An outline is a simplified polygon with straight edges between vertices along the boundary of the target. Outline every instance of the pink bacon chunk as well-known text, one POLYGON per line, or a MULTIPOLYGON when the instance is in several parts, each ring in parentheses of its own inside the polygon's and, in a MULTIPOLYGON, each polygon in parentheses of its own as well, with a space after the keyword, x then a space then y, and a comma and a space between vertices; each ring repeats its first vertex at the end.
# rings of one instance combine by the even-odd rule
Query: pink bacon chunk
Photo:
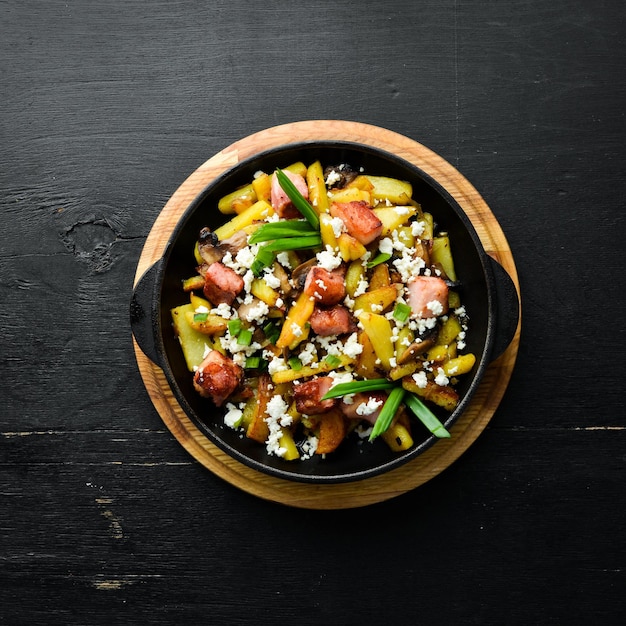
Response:
POLYGON ((205 296, 209 301, 215 305, 223 303, 230 305, 236 297, 244 288, 244 281, 235 271, 219 262, 215 262, 210 264, 204 274, 205 284, 203 290, 205 296))
MULTIPOLYGON (((281 218, 296 218, 301 216, 298 210, 294 205, 286 193, 280 185, 275 173, 271 177, 271 194, 270 198, 272 207, 281 218)), ((308 199, 308 187, 306 181, 301 175, 293 173, 288 170, 283 170, 284 174, 291 180, 297 189, 305 199, 308 199)))
POLYGON ((344 280, 344 271, 337 271, 331 272, 319 266, 314 266, 308 271, 304 286, 304 292, 308 295, 314 298, 315 303, 324 306, 331 306, 337 304, 345 298, 346 290, 344 280))
POLYGON ((330 336, 343 334, 355 331, 357 327, 346 308, 340 305, 337 305, 328 309, 315 308, 309 320, 312 329, 318 336, 330 336))
POLYGON ((312 415, 325 413, 334 407, 338 399, 320 400, 329 390, 333 382, 331 377, 327 376, 317 378, 301 384, 294 386, 294 396, 297 411, 306 415, 312 415))
POLYGON ((345 225, 347 232, 361 243, 367 245, 382 234, 382 222, 365 201, 353 201, 346 203, 333 203, 329 210, 331 215, 341 219, 345 225))
POLYGON ((438 317, 444 314, 448 311, 448 287, 442 278, 430 276, 417 276, 411 280, 408 285, 408 303, 411 309, 413 317, 429 318, 438 317))
POLYGON ((212 350, 203 361, 194 374, 193 383, 195 388, 203 397, 207 397, 212 399, 216 406, 221 406, 226 399, 235 391, 242 381, 244 372, 242 368, 216 350, 212 350))

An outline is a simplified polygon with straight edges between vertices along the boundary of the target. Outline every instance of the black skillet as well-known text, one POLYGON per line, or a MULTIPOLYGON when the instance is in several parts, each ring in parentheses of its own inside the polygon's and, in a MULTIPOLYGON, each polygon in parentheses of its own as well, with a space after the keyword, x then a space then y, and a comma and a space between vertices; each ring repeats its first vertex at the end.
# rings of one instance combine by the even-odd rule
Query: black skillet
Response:
POLYGON ((414 165, 383 150, 350 142, 316 141, 285 145, 256 155, 238 164, 215 179, 192 201, 173 231, 161 259, 151 266, 137 283, 131 299, 131 328, 141 350, 162 369, 177 401, 195 425, 213 443, 237 460, 254 469, 279 478, 312 483, 336 483, 361 480, 393 469, 415 458, 436 443, 437 439, 416 422, 413 429, 414 447, 402 453, 393 453, 381 439, 369 444, 351 436, 332 454, 303 461, 286 461, 267 453, 264 446, 223 425, 222 411, 195 392, 178 341, 172 331, 170 309, 189 301, 181 288, 181 281, 194 273, 193 249, 201 228, 207 226, 214 229, 229 219, 217 210, 217 202, 222 196, 251 181, 255 173, 260 170, 270 173, 277 167, 284 167, 296 161, 311 163, 319 159, 324 166, 348 163, 355 169, 363 168, 367 173, 404 179, 412 184, 414 197, 426 211, 432 213, 439 228, 449 232, 462 301, 470 317, 470 328, 467 334, 467 350, 474 353, 477 359, 473 372, 463 377, 457 389, 461 399, 453 413, 433 409, 448 429, 458 420, 479 385, 487 366, 505 350, 514 336, 518 322, 519 306, 517 292, 511 279, 502 267, 487 255, 469 219, 451 195, 431 177, 414 165))

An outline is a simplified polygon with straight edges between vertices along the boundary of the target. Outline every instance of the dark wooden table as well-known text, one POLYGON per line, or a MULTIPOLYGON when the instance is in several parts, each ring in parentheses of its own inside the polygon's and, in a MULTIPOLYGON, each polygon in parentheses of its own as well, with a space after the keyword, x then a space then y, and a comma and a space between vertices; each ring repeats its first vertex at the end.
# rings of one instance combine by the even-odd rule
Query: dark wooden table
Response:
POLYGON ((460 2, 285 2, 179 2, 0 1, 1 188, 0 316, 1 358, 0 467, 0 623, 16 624, 613 624, 624 623, 625 555, 624 264, 625 10, 619 1, 460 2), (523 332, 516 368, 501 405, 485 432, 457 462, 427 484, 392 500, 363 508, 333 511, 302 510, 259 499, 231 486, 196 462, 165 428, 142 384, 132 346, 127 314, 135 269, 147 235, 169 196, 206 159, 243 136, 278 124, 305 119, 349 119, 381 126, 422 142, 448 160, 477 187, 500 222, 514 253, 522 288, 523 332))

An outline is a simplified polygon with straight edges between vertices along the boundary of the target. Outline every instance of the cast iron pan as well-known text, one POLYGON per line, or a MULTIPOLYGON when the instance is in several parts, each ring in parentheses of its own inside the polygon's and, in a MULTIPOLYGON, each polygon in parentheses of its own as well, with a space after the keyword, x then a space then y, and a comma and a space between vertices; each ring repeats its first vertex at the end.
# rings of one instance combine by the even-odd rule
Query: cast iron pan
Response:
POLYGON ((367 173, 405 179, 413 185, 413 196, 425 210, 433 214, 438 229, 449 232, 459 283, 459 292, 470 318, 466 349, 478 357, 473 372, 463 377, 457 388, 461 401, 452 414, 431 406, 448 430, 464 411, 480 382, 486 367, 506 349, 515 334, 518 321, 519 302, 515 285, 503 268, 486 254, 470 220, 449 193, 431 177, 417 167, 392 154, 373 147, 347 142, 322 141, 290 144, 266 151, 240 163, 214 180, 194 199, 177 224, 160 259, 148 270, 136 285, 131 301, 131 328, 141 350, 162 369, 176 399, 192 421, 207 438, 228 454, 249 467, 279 478, 312 483, 336 483, 360 480, 386 472, 411 460, 437 442, 417 421, 413 427, 414 448, 401 453, 392 453, 383 441, 362 442, 352 435, 332 454, 303 461, 285 461, 267 453, 264 446, 223 425, 222 411, 196 393, 179 344, 172 330, 170 309, 189 301, 187 295, 181 291, 181 281, 194 273, 193 249, 201 227, 214 229, 229 219, 217 210, 217 202, 221 197, 252 180, 255 172, 262 170, 268 173, 297 161, 309 164, 319 159, 323 166, 349 163, 354 169, 363 168, 367 173))

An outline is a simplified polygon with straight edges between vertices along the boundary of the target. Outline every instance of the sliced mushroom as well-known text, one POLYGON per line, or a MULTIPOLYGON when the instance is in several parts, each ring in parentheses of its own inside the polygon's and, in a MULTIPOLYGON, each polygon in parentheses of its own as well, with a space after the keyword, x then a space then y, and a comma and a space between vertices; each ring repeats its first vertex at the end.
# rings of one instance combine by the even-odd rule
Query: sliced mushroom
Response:
POLYGON ((244 231, 239 231, 229 238, 220 242, 216 234, 206 227, 201 229, 198 241, 198 250, 202 258, 208 265, 222 260, 227 252, 234 256, 243 248, 247 245, 248 234, 244 231))
POLYGON ((417 356, 427 351, 434 345, 437 335, 437 330, 426 335, 418 338, 408 346, 406 350, 397 358, 397 364, 402 365, 406 364, 417 356))
POLYGON ((220 261, 226 252, 220 248, 217 235, 208 228, 205 227, 201 229, 198 240, 198 250, 202 258, 207 264, 211 264, 215 262, 220 261))
POLYGON ((312 267, 316 266, 318 262, 316 257, 314 257, 301 264, 294 269, 291 276, 293 283, 298 289, 302 289, 306 280, 306 277, 309 271, 312 267))
POLYGON ((287 296, 292 292, 292 286, 289 280, 289 276, 283 267, 277 261, 273 265, 273 271, 274 275, 280 280, 280 288, 282 293, 287 296))

